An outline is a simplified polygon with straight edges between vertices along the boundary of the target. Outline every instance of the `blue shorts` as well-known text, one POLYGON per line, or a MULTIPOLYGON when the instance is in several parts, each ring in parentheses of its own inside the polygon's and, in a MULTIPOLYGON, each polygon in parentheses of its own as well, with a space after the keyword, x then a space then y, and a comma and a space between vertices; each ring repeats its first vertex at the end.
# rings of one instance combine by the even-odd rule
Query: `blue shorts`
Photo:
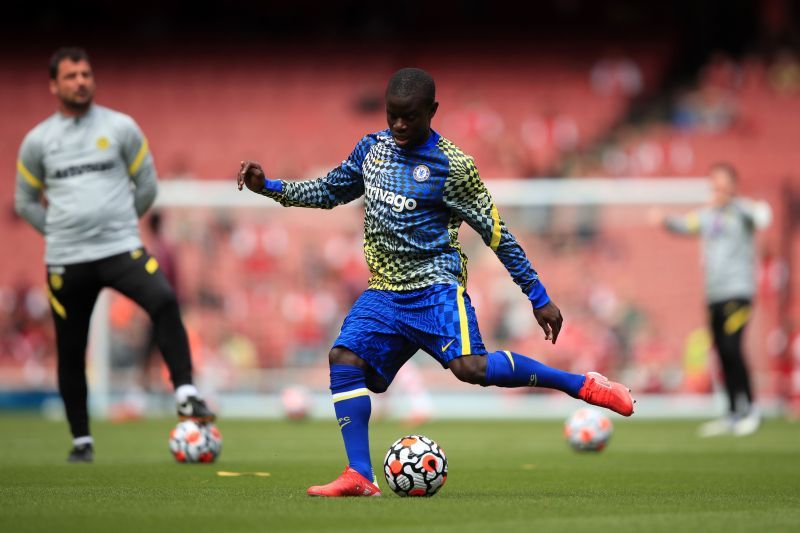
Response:
POLYGON ((482 355, 487 353, 481 337, 474 309, 463 286, 437 284, 421 289, 401 292, 370 289, 364 292, 355 303, 345 319, 340 333, 333 346, 346 348, 364 360, 389 383, 406 361, 420 349, 431 355, 446 369, 453 359, 469 354, 482 355))

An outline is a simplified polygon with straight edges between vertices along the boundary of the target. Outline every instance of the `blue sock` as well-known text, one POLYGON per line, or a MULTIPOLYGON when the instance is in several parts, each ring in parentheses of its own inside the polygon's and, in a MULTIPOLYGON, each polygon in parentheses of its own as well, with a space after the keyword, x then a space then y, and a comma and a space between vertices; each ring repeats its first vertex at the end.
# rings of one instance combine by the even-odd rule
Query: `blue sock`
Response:
POLYGON ((487 354, 486 384, 504 387, 519 387, 530 386, 550 388, 562 391, 576 398, 585 380, 585 376, 566 372, 547 366, 530 358, 508 351, 498 351, 487 354))
POLYGON ((330 365, 331 392, 338 423, 342 433, 349 466, 371 481, 375 479, 371 463, 369 445, 368 425, 371 412, 371 401, 366 388, 364 371, 357 367, 345 365, 330 365))

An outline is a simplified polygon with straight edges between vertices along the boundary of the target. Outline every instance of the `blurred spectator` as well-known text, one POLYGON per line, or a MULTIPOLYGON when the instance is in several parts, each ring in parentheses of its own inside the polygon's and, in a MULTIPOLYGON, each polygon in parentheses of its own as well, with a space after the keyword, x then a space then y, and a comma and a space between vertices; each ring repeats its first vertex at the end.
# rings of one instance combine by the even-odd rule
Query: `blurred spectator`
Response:
POLYGON ((705 394, 712 391, 712 382, 710 368, 710 354, 713 349, 711 336, 707 328, 698 328, 687 335, 683 360, 683 370, 684 378, 682 389, 686 392, 698 394, 705 394))
POLYGON ((678 129, 703 131, 710 133, 721 133, 731 128, 739 114, 738 105, 732 93, 727 89, 714 85, 709 85, 696 90, 685 93, 678 101, 673 112, 672 122, 678 129))
POLYGON ((20 282, 14 287, 0 287, 0 361, 3 366, 15 368, 20 371, 12 381, 15 387, 28 386, 33 388, 52 387, 52 369, 55 365, 54 334, 49 314, 49 305, 44 291, 25 282, 20 282))
POLYGON ((670 382, 670 377, 680 376, 679 368, 675 371, 671 371, 675 363, 669 349, 658 329, 651 323, 640 331, 635 340, 634 345, 635 359, 634 363, 635 373, 635 389, 644 393, 663 393, 676 388, 670 382))
POLYGON ((615 54, 602 58, 593 65, 590 72, 590 79, 591 87, 598 96, 617 96, 632 97, 637 95, 643 90, 643 80, 641 70, 634 60, 621 54, 615 54))
POLYGON ((443 131, 447 131, 448 135, 461 139, 468 138, 490 141, 499 137, 505 129, 505 122, 502 116, 481 99, 475 98, 466 106, 453 112, 443 126, 443 131))
POLYGON ((577 122, 570 116, 551 109, 546 111, 540 115, 533 115, 524 119, 520 127, 520 135, 524 148, 529 167, 536 170, 537 174, 541 174, 554 164, 556 158, 562 154, 576 149, 579 142, 579 128, 577 122))
POLYGON ((741 66, 727 55, 719 52, 714 54, 709 62, 700 72, 700 87, 714 87, 728 91, 734 92, 740 89, 743 75, 741 66))
POLYGON ((780 51, 774 61, 769 68, 767 78, 772 89, 778 94, 795 95, 800 89, 800 62, 794 52, 790 50, 785 49, 780 51))

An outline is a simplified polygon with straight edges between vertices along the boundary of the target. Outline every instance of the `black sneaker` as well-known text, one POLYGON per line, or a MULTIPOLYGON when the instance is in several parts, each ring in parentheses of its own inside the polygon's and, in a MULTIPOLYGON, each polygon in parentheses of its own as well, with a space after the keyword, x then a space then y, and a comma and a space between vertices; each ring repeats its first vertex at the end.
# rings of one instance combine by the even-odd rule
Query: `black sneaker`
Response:
POLYGON ((78 445, 73 447, 68 456, 67 461, 73 463, 93 463, 93 446, 90 442, 86 444, 78 445))
POLYGON ((177 405, 177 413, 180 420, 192 420, 203 423, 213 422, 217 416, 209 409, 204 400, 200 399, 195 396, 189 396, 185 402, 177 405))

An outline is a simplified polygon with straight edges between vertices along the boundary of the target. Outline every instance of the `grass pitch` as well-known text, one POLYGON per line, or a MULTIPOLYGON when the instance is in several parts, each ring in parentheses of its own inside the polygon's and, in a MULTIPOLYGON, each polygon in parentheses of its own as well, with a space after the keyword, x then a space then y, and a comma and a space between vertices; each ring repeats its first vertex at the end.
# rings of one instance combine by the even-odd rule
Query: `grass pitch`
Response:
POLYGON ((345 466, 339 432, 334 421, 299 423, 222 420, 223 454, 214 465, 180 465, 173 461, 166 445, 173 420, 95 424, 96 462, 90 465, 65 463, 69 442, 66 425, 32 417, 0 416, 0 531, 123 532, 354 531, 486 532, 519 531, 800 531, 800 425, 770 420, 758 434, 743 438, 696 439, 696 422, 615 421, 616 431, 607 451, 593 455, 577 455, 564 444, 560 422, 436 422, 411 430, 390 422, 372 424, 373 463, 380 468, 385 450, 395 439, 410 432, 426 434, 444 446, 449 462, 449 478, 441 492, 431 499, 402 499, 389 492, 382 498, 316 499, 305 496, 305 487, 334 479, 345 466), (218 476, 218 472, 269 472, 269 476, 218 476))

